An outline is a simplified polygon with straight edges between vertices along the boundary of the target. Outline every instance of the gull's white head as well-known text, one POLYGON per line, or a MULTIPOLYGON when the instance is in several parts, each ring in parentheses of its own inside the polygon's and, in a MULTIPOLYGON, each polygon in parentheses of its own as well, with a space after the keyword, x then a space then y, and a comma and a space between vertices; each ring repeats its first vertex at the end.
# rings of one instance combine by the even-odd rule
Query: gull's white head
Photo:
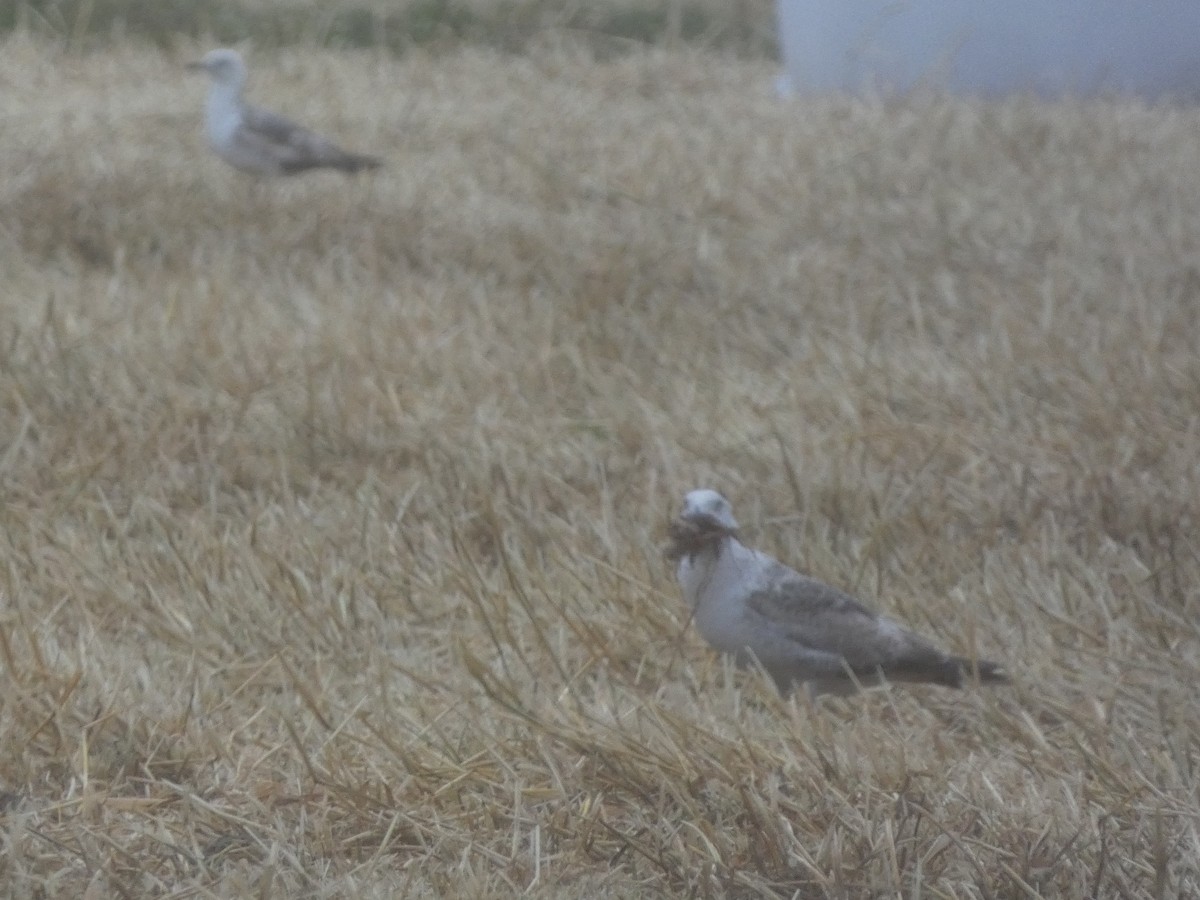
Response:
POLYGON ((737 530, 738 525, 732 514, 731 504, 724 496, 712 489, 697 489, 687 493, 680 518, 693 524, 715 526, 722 530, 732 532, 737 530))
POLYGON ((205 70, 214 83, 238 89, 242 87, 246 79, 246 67, 239 53, 232 49, 216 49, 208 52, 200 61, 189 64, 188 68, 205 70))
POLYGON ((664 552, 669 560, 693 559, 698 553, 708 551, 719 553, 726 540, 736 538, 737 523, 733 516, 730 503, 719 493, 710 489, 697 489, 686 494, 683 508, 677 518, 669 527, 670 543, 664 552))

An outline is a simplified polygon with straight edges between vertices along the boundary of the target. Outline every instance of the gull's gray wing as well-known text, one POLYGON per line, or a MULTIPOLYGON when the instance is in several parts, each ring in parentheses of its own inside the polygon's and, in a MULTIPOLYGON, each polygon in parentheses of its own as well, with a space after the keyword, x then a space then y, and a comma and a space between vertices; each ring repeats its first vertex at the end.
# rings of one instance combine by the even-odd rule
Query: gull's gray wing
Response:
POLYGON ((329 167, 351 172, 380 165, 380 161, 375 158, 346 152, 329 140, 276 113, 255 106, 244 106, 241 126, 235 135, 238 155, 271 161, 263 170, 273 170, 283 174, 293 174, 313 168, 329 167))
POLYGON ((815 679, 850 682, 847 667, 864 683, 878 680, 880 674, 894 681, 925 681, 958 687, 963 681, 963 661, 942 652, 934 644, 870 609, 845 592, 801 574, 777 562, 767 567, 761 584, 746 599, 747 615, 757 620, 749 625, 756 631, 770 632, 775 637, 763 646, 768 659, 760 660, 779 684, 815 679), (835 660, 837 672, 826 672, 828 659, 835 660))

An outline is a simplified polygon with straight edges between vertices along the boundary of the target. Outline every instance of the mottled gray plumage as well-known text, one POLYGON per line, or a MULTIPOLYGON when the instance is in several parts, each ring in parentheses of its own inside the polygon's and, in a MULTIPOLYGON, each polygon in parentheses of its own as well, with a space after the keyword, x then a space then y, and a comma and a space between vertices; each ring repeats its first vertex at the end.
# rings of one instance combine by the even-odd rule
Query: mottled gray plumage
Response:
POLYGON ((206 105, 206 129, 210 147, 224 160, 239 170, 258 175, 290 175, 316 168, 331 168, 351 173, 381 165, 381 161, 373 157, 346 152, 331 141, 273 112, 244 103, 240 97, 247 75, 240 54, 230 49, 212 50, 191 67, 206 70, 212 79, 206 105))
POLYGON ((681 515, 672 526, 669 556, 678 560, 677 577, 703 636, 717 649, 734 655, 741 665, 756 660, 784 692, 801 682, 814 692, 853 692, 856 682, 865 686, 885 679, 894 682, 925 682, 960 688, 976 675, 981 683, 1002 683, 1008 680, 999 664, 949 655, 924 638, 872 610, 845 592, 799 573, 767 555, 743 546, 736 536, 737 525, 727 500, 713 490, 699 490, 688 493, 681 515))

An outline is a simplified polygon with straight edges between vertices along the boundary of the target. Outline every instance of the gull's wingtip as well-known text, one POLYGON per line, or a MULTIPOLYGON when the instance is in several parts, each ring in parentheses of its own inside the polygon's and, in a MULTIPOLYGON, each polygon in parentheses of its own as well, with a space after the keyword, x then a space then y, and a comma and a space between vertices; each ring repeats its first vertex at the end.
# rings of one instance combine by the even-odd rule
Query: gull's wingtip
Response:
POLYGON ((379 168, 383 166, 384 162, 382 158, 366 155, 351 155, 343 167, 345 171, 352 173, 364 170, 371 170, 379 168))
POLYGON ((361 171, 377 169, 383 165, 383 160, 373 156, 350 154, 343 154, 331 157, 327 154, 316 154, 309 156, 302 156, 289 160, 280 161, 280 172, 285 175, 294 175, 316 169, 324 168, 333 169, 348 174, 355 174, 361 171))
POLYGON ((980 685, 992 685, 1011 684, 1011 679, 1007 670, 1001 663, 985 660, 974 660, 961 657, 958 661, 962 669, 966 682, 977 680, 980 685))

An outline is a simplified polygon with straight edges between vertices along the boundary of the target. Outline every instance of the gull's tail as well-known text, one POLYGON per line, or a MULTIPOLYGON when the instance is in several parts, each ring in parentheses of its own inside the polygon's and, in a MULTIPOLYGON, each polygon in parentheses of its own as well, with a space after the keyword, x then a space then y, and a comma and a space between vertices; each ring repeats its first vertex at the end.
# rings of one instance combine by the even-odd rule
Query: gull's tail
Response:
POLYGON ((372 156, 346 153, 333 165, 340 170, 352 174, 363 170, 379 168, 384 163, 381 159, 372 156))
POLYGON ((995 685, 1009 683, 1009 677, 1002 665, 994 662, 947 655, 935 650, 923 652, 873 668, 867 667, 853 674, 865 684, 876 683, 879 675, 891 682, 930 683, 952 688, 962 688, 975 682, 985 685, 995 685))
POLYGON ((364 170, 377 168, 383 165, 383 161, 376 157, 344 152, 332 147, 324 152, 298 156, 280 161, 280 169, 284 175, 293 175, 319 168, 331 168, 350 174, 364 170))
POLYGON ((959 675, 958 683, 951 686, 961 687, 977 680, 979 684, 985 685, 992 684, 1010 684, 1010 677, 1002 664, 981 659, 975 660, 963 657, 953 657, 952 661, 958 669, 959 675))

